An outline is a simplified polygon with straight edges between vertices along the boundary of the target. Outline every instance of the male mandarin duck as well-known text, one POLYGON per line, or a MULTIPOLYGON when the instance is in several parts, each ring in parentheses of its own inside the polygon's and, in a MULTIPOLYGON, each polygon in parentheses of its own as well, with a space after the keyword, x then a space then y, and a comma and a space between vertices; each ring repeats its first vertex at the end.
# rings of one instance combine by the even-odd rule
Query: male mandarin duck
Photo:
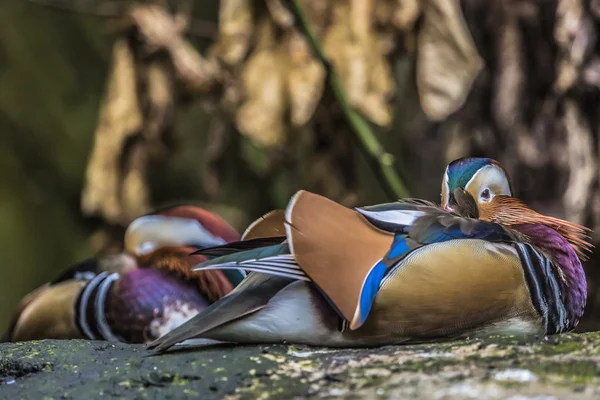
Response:
POLYGON ((252 272, 229 294, 174 330, 148 345, 158 353, 191 337, 242 343, 291 343, 326 346, 372 346, 500 334, 556 334, 574 329, 582 315, 586 298, 586 281, 580 260, 591 247, 585 240, 586 228, 566 221, 538 214, 513 197, 508 174, 495 160, 480 158, 464 158, 453 162, 447 167, 442 184, 442 208, 422 200, 409 199, 387 204, 351 209, 308 191, 300 191, 291 198, 286 210, 268 214, 250 227, 242 241, 198 251, 214 258, 198 265, 194 270, 203 271, 215 268, 243 268, 252 272))
POLYGON ((245 277, 245 272, 236 270, 222 271, 217 270, 192 272, 190 267, 208 258, 201 255, 190 255, 195 249, 220 245, 241 239, 239 234, 222 219, 214 214, 195 206, 175 206, 137 219, 128 226, 125 236, 123 253, 89 259, 79 263, 62 274, 58 278, 27 295, 22 301, 9 329, 3 341, 19 341, 48 338, 66 339, 81 338, 138 343, 146 342, 156 338, 174 328, 229 292, 245 277))

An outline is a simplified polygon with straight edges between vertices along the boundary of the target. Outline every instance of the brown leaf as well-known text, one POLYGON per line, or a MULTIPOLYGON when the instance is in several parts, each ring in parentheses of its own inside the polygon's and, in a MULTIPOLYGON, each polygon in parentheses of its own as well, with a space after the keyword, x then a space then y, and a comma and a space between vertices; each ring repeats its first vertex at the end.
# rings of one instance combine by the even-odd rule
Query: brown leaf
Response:
POLYGON ((142 128, 143 118, 138 101, 136 83, 137 79, 133 54, 125 39, 118 39, 113 47, 113 65, 108 81, 106 97, 101 107, 98 124, 95 134, 95 141, 86 172, 85 184, 82 195, 82 208, 84 213, 88 215, 101 215, 109 222, 122 223, 121 190, 121 178, 120 163, 125 144, 130 137, 137 134, 142 128))
POLYGON ((145 3, 139 3, 133 5, 130 9, 128 17, 137 28, 140 35, 145 43, 145 45, 155 49, 167 49, 171 47, 175 41, 179 41, 179 36, 186 27, 185 20, 175 17, 167 12, 165 8, 157 4, 145 3))
POLYGON ((496 52, 497 65, 496 66, 496 79, 494 83, 494 94, 492 100, 492 110, 495 121, 504 134, 508 134, 514 127, 522 113, 523 97, 523 91, 525 87, 525 82, 527 78, 524 69, 525 46, 519 30, 518 20, 514 17, 508 16, 504 22, 499 37, 499 45, 496 52))
POLYGON ((569 169, 569 181, 563 197, 567 220, 581 224, 585 222, 587 205, 592 196, 593 186, 597 177, 597 169, 596 158, 594 154, 594 147, 592 131, 585 117, 576 103, 570 99, 564 102, 564 113, 562 120, 567 137, 567 150, 569 169))
POLYGON ((221 0, 219 12, 219 36, 217 42, 212 48, 212 52, 225 63, 231 65, 236 65, 240 63, 247 54, 254 28, 254 9, 252 0, 221 0))
POLYGON ((265 0, 267 7, 272 18, 276 24, 283 28, 291 28, 294 23, 294 17, 293 15, 286 6, 284 6, 281 0, 265 0))
POLYGON ((187 39, 182 36, 187 25, 184 17, 169 14, 165 8, 155 4, 136 4, 131 9, 129 17, 134 23, 144 42, 143 50, 150 53, 165 49, 169 54, 176 78, 183 87, 187 94, 206 94, 216 85, 219 75, 219 67, 215 59, 211 58, 207 59, 200 55, 187 39))
POLYGON ((105 98, 100 113, 92 154, 89 160, 82 200, 82 208, 85 214, 102 216, 106 222, 116 225, 127 225, 131 220, 149 210, 149 196, 146 173, 149 162, 165 156, 168 150, 164 142, 171 129, 174 91, 173 73, 169 64, 160 59, 151 59, 145 63, 133 58, 136 51, 130 48, 131 43, 126 39, 119 39, 115 44, 113 52, 113 65, 105 98))
POLYGON ((154 62, 146 66, 144 75, 146 86, 145 90, 147 106, 145 110, 145 115, 144 124, 142 131, 145 141, 146 147, 158 156, 164 155, 165 149, 162 142, 163 136, 166 130, 170 130, 174 110, 173 97, 173 81, 170 70, 161 63, 154 62))
POLYGON ((350 10, 348 23, 350 28, 352 41, 361 42, 365 42, 369 40, 371 35, 374 12, 374 0, 350 0, 350 10))
POLYGON ((350 105, 358 109, 371 121, 383 126, 387 125, 391 122, 392 116, 390 101, 395 88, 395 84, 383 49, 375 33, 370 29, 372 14, 363 2, 355 2, 349 6, 343 3, 335 3, 334 10, 334 20, 326 34, 323 43, 324 50, 335 67, 345 91, 346 98, 350 105), (362 12, 371 18, 367 21, 362 12))
POLYGON ((424 111, 431 120, 443 120, 460 108, 464 103, 474 80, 483 66, 483 62, 476 49, 464 21, 458 0, 428 0, 424 5, 423 23, 418 35, 417 64, 417 84, 421 105, 424 111))
POLYGON ((595 38, 596 34, 594 24, 584 11, 584 6, 582 0, 558 0, 556 15, 556 22, 554 28, 554 36, 559 47, 558 74, 554 86, 555 90, 559 93, 563 93, 569 89, 575 84, 579 77, 584 60, 595 44, 595 38))
POLYGON ((246 63, 241 77, 243 85, 245 99, 238 111, 236 117, 237 126, 241 133, 248 136, 255 142, 263 146, 272 146, 281 142, 283 138, 284 128, 283 118, 286 105, 284 94, 284 79, 281 68, 282 59, 276 51, 269 49, 255 51, 246 63))
MULTIPOLYGON (((366 45, 367 51, 366 57, 368 72, 367 92, 358 106, 361 111, 373 122, 380 126, 389 126, 393 118, 393 108, 391 101, 396 89, 396 85, 388 59, 385 56, 380 41, 376 41, 373 45, 366 45)), ((372 39, 376 39, 375 34, 372 39)))
POLYGON ((301 126, 307 123, 313 115, 323 93, 325 81, 325 71, 322 65, 312 55, 312 53, 304 37, 294 29, 288 37, 288 45, 287 50, 290 55, 290 63, 288 71, 287 84, 287 91, 289 96, 290 106, 291 122, 293 126, 301 126))
POLYGON ((396 0, 397 6, 396 10, 393 14, 393 22, 396 27, 400 30, 404 32, 409 32, 413 30, 416 22, 422 11, 421 7, 422 0, 396 0))

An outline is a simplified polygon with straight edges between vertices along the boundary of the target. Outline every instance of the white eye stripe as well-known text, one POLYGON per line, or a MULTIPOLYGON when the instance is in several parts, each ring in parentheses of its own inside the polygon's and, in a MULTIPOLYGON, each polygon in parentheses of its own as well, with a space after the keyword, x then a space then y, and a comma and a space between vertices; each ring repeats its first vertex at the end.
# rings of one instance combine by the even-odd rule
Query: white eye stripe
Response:
POLYGON ((508 182, 508 178, 503 170, 495 165, 487 165, 476 172, 466 185, 466 190, 477 196, 479 202, 489 202, 495 195, 505 195, 512 196, 510 186, 508 182), (490 195, 489 199, 483 199, 482 194, 485 189, 489 190, 490 195))
POLYGON ((209 231, 198 221, 194 219, 156 215, 146 215, 138 218, 131 223, 127 229, 125 235, 125 250, 131 254, 142 255, 164 246, 176 246, 189 244, 200 245, 204 247, 218 246, 227 243, 224 239, 214 235, 209 231))

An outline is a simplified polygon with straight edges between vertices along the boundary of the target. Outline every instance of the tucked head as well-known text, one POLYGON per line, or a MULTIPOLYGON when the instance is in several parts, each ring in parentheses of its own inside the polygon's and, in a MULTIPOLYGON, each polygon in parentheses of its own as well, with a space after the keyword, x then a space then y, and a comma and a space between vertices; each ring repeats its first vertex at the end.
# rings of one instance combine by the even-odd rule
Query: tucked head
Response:
POLYGON ((492 201, 494 197, 499 195, 512 196, 512 190, 509 176, 504 168, 495 160, 488 158, 482 158, 465 157, 456 160, 450 163, 446 169, 443 179, 442 186, 441 203, 444 208, 448 210, 457 208, 457 196, 465 192, 471 195, 480 210, 482 205, 484 205, 492 201))
POLYGON ((184 246, 189 245, 203 247, 217 246, 232 241, 239 240, 239 235, 233 228, 217 215, 195 206, 179 206, 165 209, 157 213, 140 217, 133 221, 127 229, 125 236, 125 250, 136 257, 148 254, 159 248, 169 246, 184 246))
POLYGON ((125 251, 136 258, 140 266, 151 266, 157 269, 163 269, 179 272, 183 277, 198 279, 201 291, 213 302, 233 289, 232 283, 237 284, 246 276, 241 270, 192 272, 190 266, 206 260, 205 256, 190 254, 199 248, 203 248, 222 245, 229 242, 240 240, 240 235, 224 220, 215 214, 198 207, 185 205, 160 210, 155 213, 137 218, 128 227, 125 236, 125 251))

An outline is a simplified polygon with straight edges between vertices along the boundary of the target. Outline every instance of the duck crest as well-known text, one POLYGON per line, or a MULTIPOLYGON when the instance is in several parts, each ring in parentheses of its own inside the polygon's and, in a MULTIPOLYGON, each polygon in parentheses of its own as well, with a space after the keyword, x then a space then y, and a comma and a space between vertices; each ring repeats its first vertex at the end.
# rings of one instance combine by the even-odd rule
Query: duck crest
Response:
POLYGON ((480 219, 500 224, 513 228, 520 225, 532 224, 533 225, 543 225, 555 231, 567 241, 578 256, 583 261, 587 260, 587 255, 594 246, 588 242, 589 237, 587 234, 590 230, 586 227, 575 223, 537 213, 526 205, 519 199, 509 196, 498 195, 488 205, 480 205, 479 216, 480 219))
POLYGON ((588 228, 571 222, 540 214, 527 207, 522 201, 510 196, 497 196, 488 205, 480 206, 480 218, 506 226, 526 236, 533 246, 519 245, 519 252, 523 260, 523 265, 529 268, 526 273, 529 286, 532 293, 535 305, 540 313, 547 316, 547 332, 557 333, 569 330, 576 325, 582 316, 586 302, 587 284, 582 264, 593 247, 587 240, 588 228), (549 262, 542 261, 546 256, 549 262), (537 257, 539 261, 531 261, 537 257), (538 278, 544 276, 544 280, 538 278))

